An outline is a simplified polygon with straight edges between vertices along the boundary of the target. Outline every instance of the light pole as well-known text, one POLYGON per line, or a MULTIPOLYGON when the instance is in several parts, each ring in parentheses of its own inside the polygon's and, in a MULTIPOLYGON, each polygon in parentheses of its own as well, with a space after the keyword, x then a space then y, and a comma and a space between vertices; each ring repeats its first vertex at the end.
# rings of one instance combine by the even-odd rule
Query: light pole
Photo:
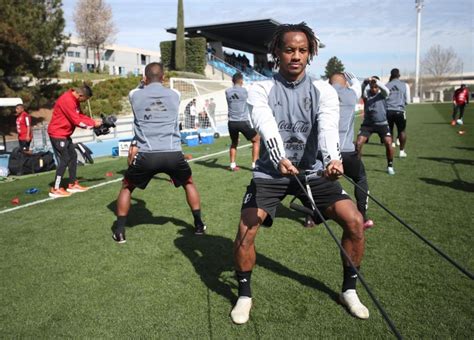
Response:
POLYGON ((415 74, 416 72, 415 79, 415 93, 413 98, 413 102, 416 103, 420 103, 419 90, 420 56, 420 45, 421 23, 421 11, 423 7, 423 0, 415 0, 416 7, 417 13, 417 25, 416 48, 416 65, 415 74))

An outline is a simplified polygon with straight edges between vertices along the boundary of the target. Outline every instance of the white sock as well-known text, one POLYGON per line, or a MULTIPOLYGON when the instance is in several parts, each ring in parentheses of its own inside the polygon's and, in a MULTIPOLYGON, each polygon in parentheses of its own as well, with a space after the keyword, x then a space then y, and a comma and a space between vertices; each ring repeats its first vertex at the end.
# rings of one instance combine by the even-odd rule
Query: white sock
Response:
POLYGON ((236 163, 235 162, 231 162, 230 164, 230 168, 235 168, 236 167, 236 163))
POLYGON ((60 186, 61 180, 61 176, 56 176, 56 179, 54 187, 55 190, 58 190, 60 186))
POLYGON ((251 164, 252 169, 254 169, 256 165, 255 162, 252 162, 252 166, 251 164))

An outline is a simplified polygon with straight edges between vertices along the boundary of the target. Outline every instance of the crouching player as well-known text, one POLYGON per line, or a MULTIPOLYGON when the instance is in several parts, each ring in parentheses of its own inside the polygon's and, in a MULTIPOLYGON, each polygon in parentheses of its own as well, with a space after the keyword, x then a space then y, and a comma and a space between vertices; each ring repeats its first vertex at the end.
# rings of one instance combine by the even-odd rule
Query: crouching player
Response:
MULTIPOLYGON (((249 90, 248 103, 252 120, 256 129, 261 137, 261 156, 257 162, 252 178, 243 199, 240 221, 234 245, 234 255, 238 288, 238 299, 231 313, 231 317, 234 323, 241 324, 248 322, 252 305, 251 276, 256 260, 255 239, 260 225, 271 226, 279 203, 288 195, 300 196, 302 192, 293 174, 301 176, 302 180, 306 180, 306 173, 318 173, 320 169, 325 171, 325 177, 312 176, 307 181, 316 204, 326 218, 331 218, 343 227, 342 244, 356 266, 360 266, 364 251, 364 233, 363 220, 355 205, 345 193, 339 183, 335 181, 343 171, 338 140, 339 103, 336 91, 327 83, 313 80, 304 72, 308 63, 317 52, 318 43, 313 31, 304 23, 295 25, 282 25, 278 27, 270 44, 270 51, 279 66, 279 72, 270 80, 254 83, 249 90), (319 148, 323 156, 323 163, 317 157, 319 148)), ((357 274, 343 258, 343 280, 340 300, 354 316, 363 319, 369 318, 369 311, 360 301, 356 292, 357 274)))
POLYGON ((113 239, 119 243, 126 243, 125 232, 126 219, 130 209, 131 194, 135 188, 145 189, 152 178, 158 173, 165 173, 169 175, 176 187, 182 186, 186 193, 187 202, 191 209, 194 218, 195 234, 202 235, 206 227, 201 218, 200 197, 192 178, 192 172, 182 153, 178 119, 179 94, 171 89, 165 88, 162 84, 164 73, 163 64, 154 62, 146 65, 144 79, 145 85, 143 89, 132 90, 129 96, 134 116, 134 127, 135 137, 129 150, 129 166, 125 174, 122 186, 117 199, 116 213, 117 219, 113 229, 113 239))

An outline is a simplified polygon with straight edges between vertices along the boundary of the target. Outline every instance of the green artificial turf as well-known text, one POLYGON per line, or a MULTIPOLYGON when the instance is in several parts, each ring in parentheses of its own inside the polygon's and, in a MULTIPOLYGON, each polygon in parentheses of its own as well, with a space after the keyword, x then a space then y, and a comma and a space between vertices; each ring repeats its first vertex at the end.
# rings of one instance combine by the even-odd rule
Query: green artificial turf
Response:
MULTIPOLYGON (((86 185, 115 181, 69 198, 52 200, 0 215, 0 338, 283 338, 389 338, 393 335, 362 286, 358 285, 359 296, 371 311, 370 319, 363 321, 353 318, 336 301, 343 278, 338 249, 322 225, 309 229, 302 228, 303 216, 289 209, 289 197, 284 201, 272 228, 260 230, 257 239, 257 264, 252 277, 254 304, 250 321, 242 326, 232 325, 229 314, 236 297, 236 283, 233 277, 232 241, 235 235, 243 193, 251 178, 249 147, 238 151, 238 162, 243 168, 238 172, 228 172, 228 152, 200 160, 196 157, 228 149, 229 140, 225 136, 212 145, 186 149, 196 159, 191 164, 194 178, 201 195, 203 217, 208 227, 207 235, 198 237, 193 234, 191 215, 182 189, 175 189, 164 175, 158 175, 145 191, 136 190, 128 223, 126 244, 119 245, 112 241, 110 229, 115 218, 113 211, 121 177, 126 167, 125 159, 103 159, 77 170, 86 185), (106 172, 113 172, 113 177, 105 177, 106 172)), ((468 269, 474 271, 472 209, 474 186, 474 110, 468 106, 464 127, 449 126, 451 105, 409 105, 407 159, 395 159, 396 176, 387 176, 384 149, 375 134, 364 148, 364 157, 371 193, 417 230, 468 269)), ((473 282, 428 247, 371 201, 368 213, 377 226, 366 231, 366 251, 361 270, 370 286, 405 338, 471 338, 473 333, 473 282)), ((11 198, 18 197, 21 205, 46 198, 54 172, 25 177, 0 185, 0 210, 12 209, 11 198), (33 195, 24 194, 25 189, 39 187, 40 192, 33 195)), ((353 188, 342 178, 342 185, 352 194, 353 188)), ((333 221, 330 227, 340 236, 341 230, 333 221)))

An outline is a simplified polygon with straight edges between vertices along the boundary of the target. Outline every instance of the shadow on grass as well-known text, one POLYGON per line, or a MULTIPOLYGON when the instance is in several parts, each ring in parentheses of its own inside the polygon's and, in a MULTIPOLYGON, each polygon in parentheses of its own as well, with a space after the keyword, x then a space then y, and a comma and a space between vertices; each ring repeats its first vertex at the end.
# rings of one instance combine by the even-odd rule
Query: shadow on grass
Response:
POLYGON ((428 184, 432 185, 443 186, 451 188, 457 190, 468 192, 474 192, 474 183, 470 183, 459 179, 452 180, 451 182, 443 181, 437 179, 429 178, 418 178, 428 184))
POLYGON ((470 165, 474 165, 474 160, 470 159, 460 159, 441 157, 418 157, 419 159, 435 161, 447 164, 457 164, 470 165))
POLYGON ((474 151, 474 147, 461 147, 455 146, 457 147, 453 147, 453 148, 461 150, 474 151))
MULTIPOLYGON (((141 224, 163 225, 167 223, 171 223, 181 228, 178 232, 181 236, 174 241, 175 246, 186 256, 193 266, 203 283, 211 290, 224 297, 232 303, 236 301, 237 297, 233 292, 237 287, 234 277, 233 244, 233 240, 221 236, 206 234, 202 236, 196 236, 194 233, 194 227, 185 221, 173 217, 163 216, 153 216, 153 213, 148 209, 144 200, 132 198, 135 203, 131 207, 129 215, 127 219, 127 227, 133 228, 141 224)), ((294 280, 305 286, 318 290, 328 295, 333 301, 337 301, 338 294, 319 280, 299 273, 290 269, 276 261, 262 254, 257 254, 257 265, 280 275, 294 280)), ((115 201, 113 201, 106 206, 113 212, 115 209, 115 201)))
MULTIPOLYGON (((217 158, 213 158, 209 159, 200 161, 196 161, 193 163, 215 169, 222 169, 228 171, 229 171, 229 166, 217 163, 218 159, 217 158)), ((243 166, 238 165, 241 170, 244 170, 251 171, 253 170, 249 167, 243 166)))
MULTIPOLYGON (((203 282, 208 288, 227 299, 232 303, 236 302, 237 297, 232 290, 238 288, 234 277, 233 252, 233 241, 225 237, 207 234, 200 237, 195 236, 191 227, 178 231, 183 236, 176 239, 175 244, 191 262, 203 282)), ((274 260, 262 254, 257 253, 256 264, 276 274, 295 280, 301 284, 320 291, 327 294, 332 300, 337 301, 338 294, 319 280, 299 273, 294 271, 274 260)))
MULTIPOLYGON (((131 228, 144 224, 151 225, 164 225, 167 223, 171 223, 177 226, 193 228, 188 223, 182 220, 173 217, 159 216, 154 216, 152 212, 148 209, 144 200, 137 198, 132 197, 131 201, 131 206, 129 214, 127 218, 127 222, 126 227, 131 228)), ((114 200, 107 205, 107 208, 111 211, 115 213, 116 205, 116 201, 114 200)))

